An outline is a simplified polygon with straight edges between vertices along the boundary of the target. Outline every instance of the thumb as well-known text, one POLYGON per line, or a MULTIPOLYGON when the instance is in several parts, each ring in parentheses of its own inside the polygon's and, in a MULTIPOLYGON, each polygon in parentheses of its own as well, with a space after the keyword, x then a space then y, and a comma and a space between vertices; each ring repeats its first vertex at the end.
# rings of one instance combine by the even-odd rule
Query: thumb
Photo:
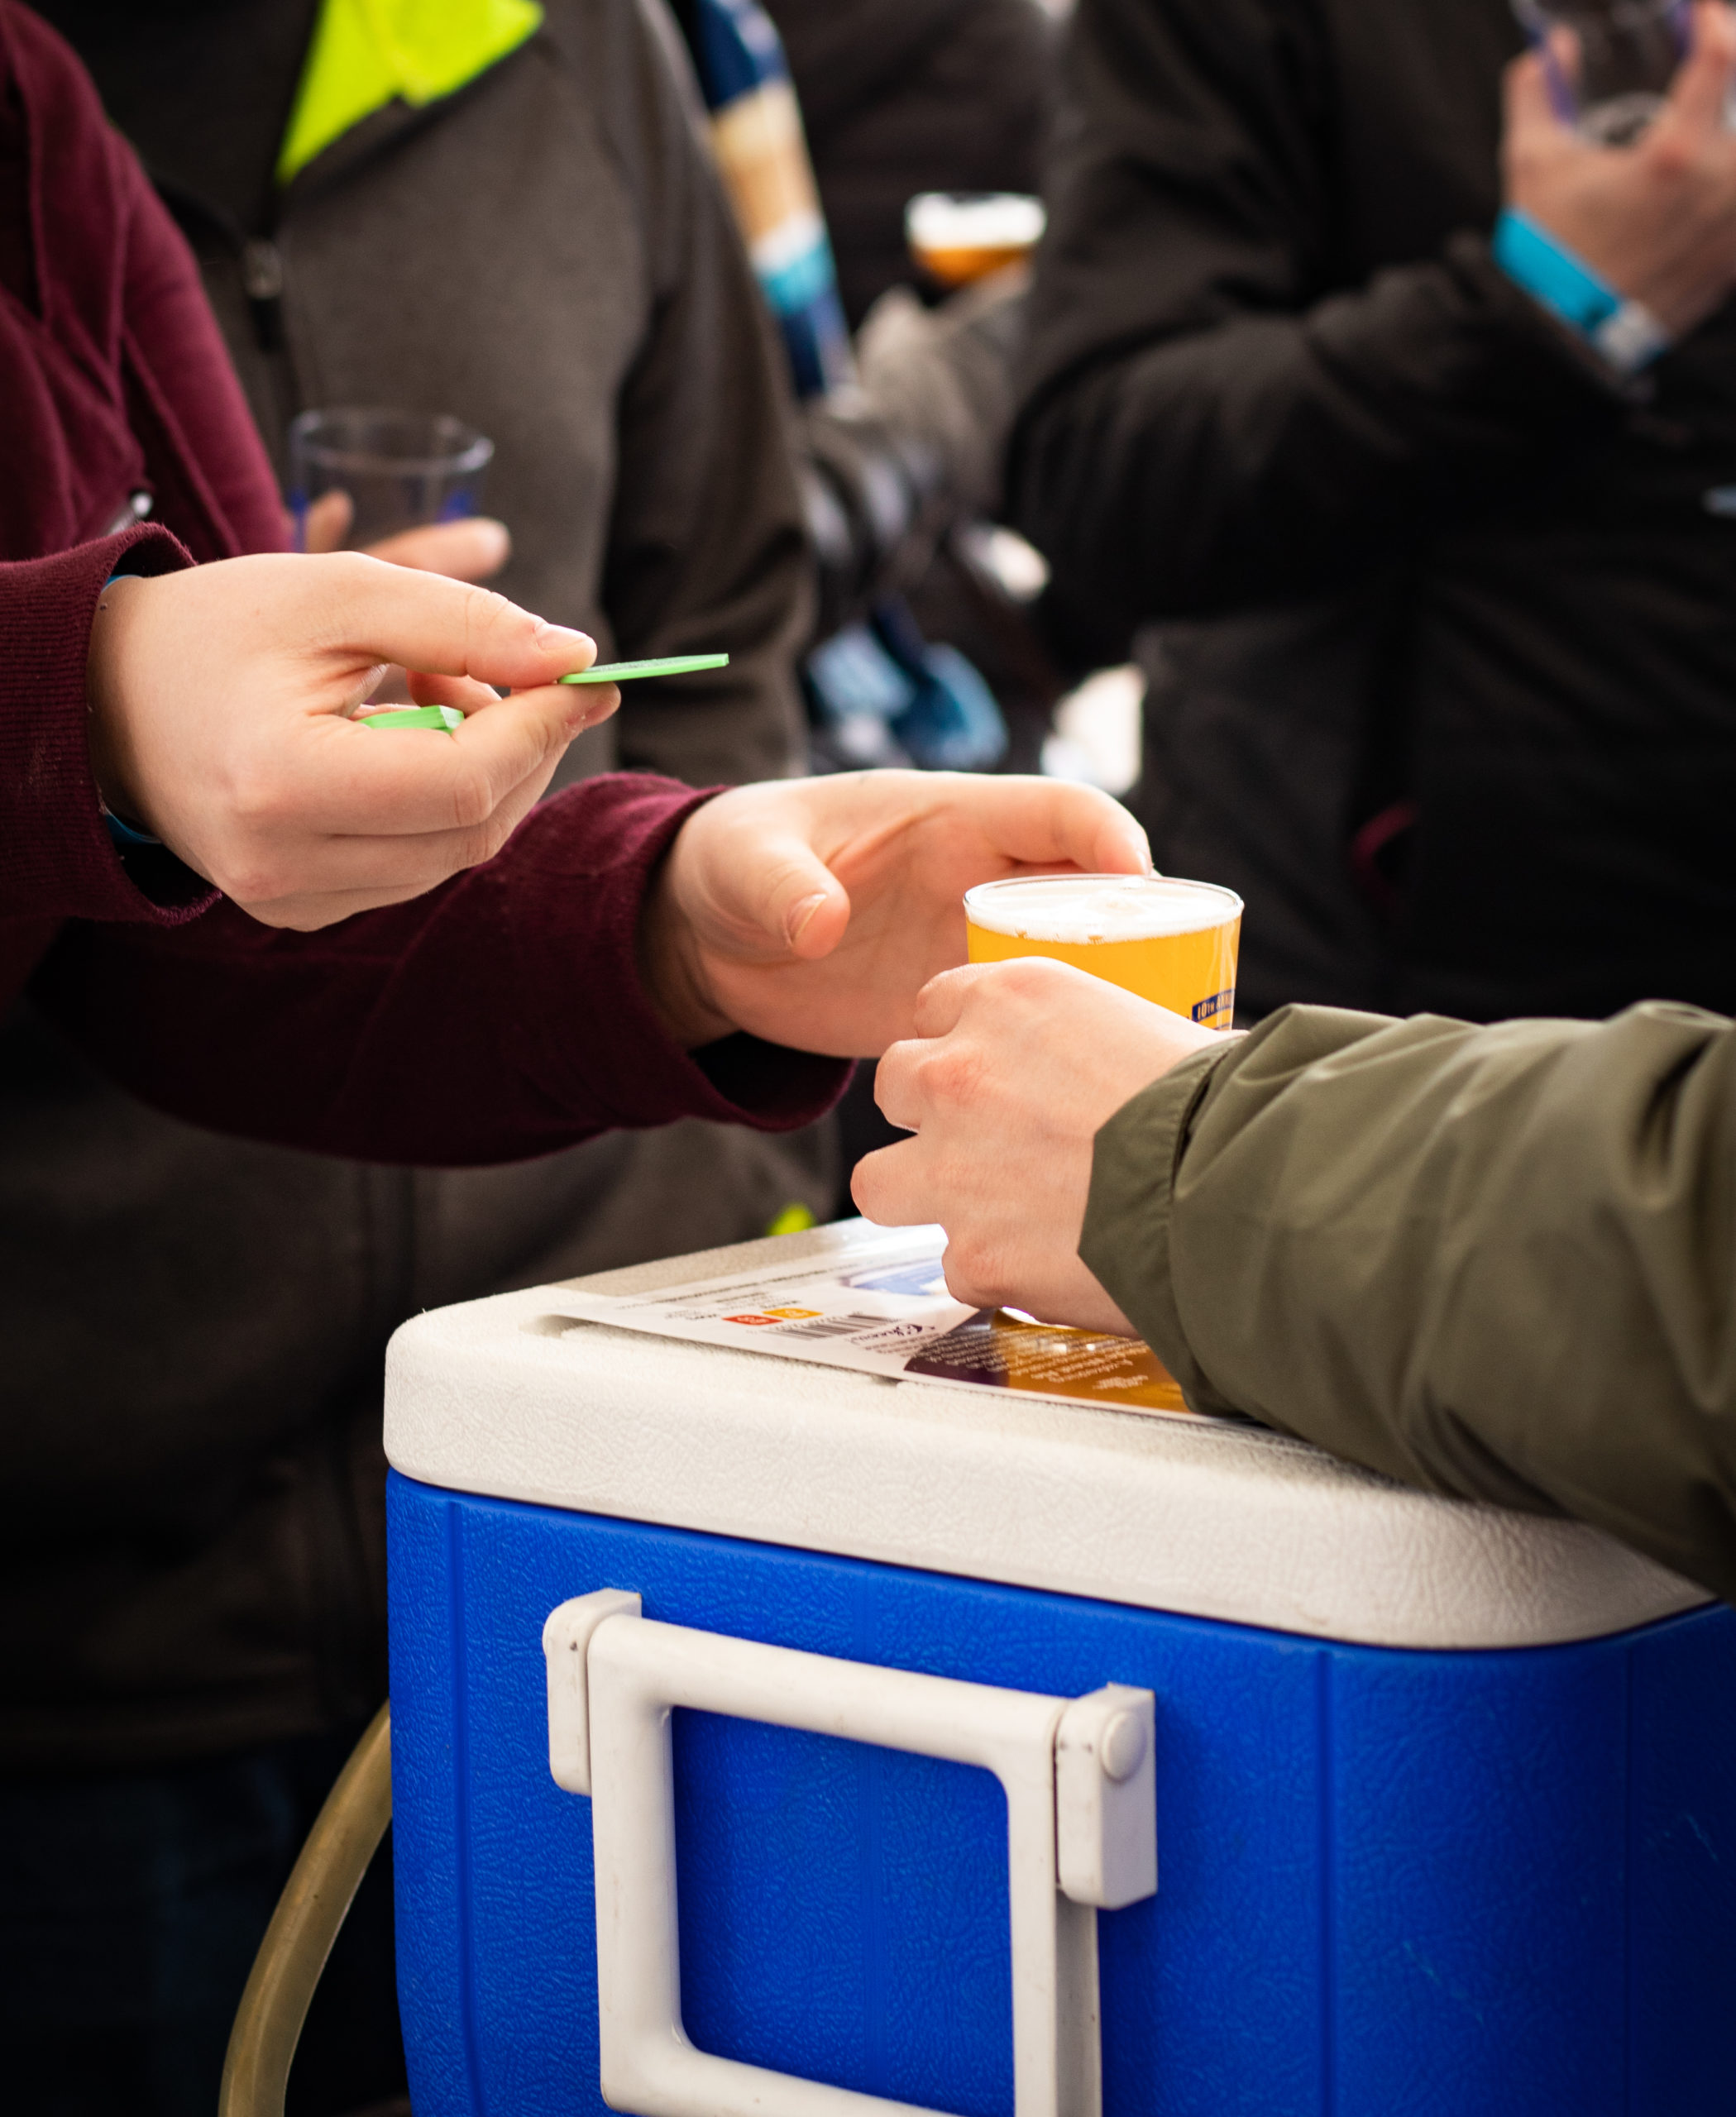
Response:
POLYGON ((511 556, 511 538, 505 524, 491 518, 472 516, 452 521, 420 525, 366 547, 369 555, 402 566, 437 573, 457 581, 470 582, 485 581, 500 571, 511 556))
POLYGON ((800 959, 815 960, 830 953, 842 939, 850 917, 850 902, 847 891, 805 841, 793 840, 784 848, 785 865, 768 901, 768 930, 779 937, 788 951, 800 959))
POLYGON ((1667 121, 1674 129, 1710 141, 1724 136, 1726 103, 1736 62, 1736 18, 1719 0, 1705 0, 1694 10, 1690 52, 1672 86, 1667 110, 1667 121))
POLYGON ((1508 150, 1550 144, 1571 130, 1557 107, 1557 90, 1551 77, 1549 61, 1538 50, 1523 53, 1508 67, 1504 78, 1504 144, 1508 150))
POLYGON ((316 555, 333 552, 342 547, 353 521, 354 509, 350 496, 343 490, 331 490, 319 496, 305 508, 299 522, 299 543, 302 552, 316 555))
POLYGON ((843 936, 851 911, 848 893, 803 837, 786 832, 768 832, 762 828, 743 834, 731 834, 729 841, 718 848, 728 863, 722 902, 726 925, 744 952, 774 958, 815 959, 831 953, 843 936))

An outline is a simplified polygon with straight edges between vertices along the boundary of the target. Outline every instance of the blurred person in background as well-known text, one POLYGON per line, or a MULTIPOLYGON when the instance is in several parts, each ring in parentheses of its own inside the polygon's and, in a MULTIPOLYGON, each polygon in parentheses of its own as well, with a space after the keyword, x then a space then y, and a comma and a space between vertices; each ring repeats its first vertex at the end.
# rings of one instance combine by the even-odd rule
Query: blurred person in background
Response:
POLYGON ((883 293, 911 279, 904 211, 911 195, 925 191, 1032 194, 1039 189, 1041 159, 1055 97, 1057 26, 1040 0, 765 0, 786 47, 837 263, 845 315, 854 330, 883 293))
POLYGON ((950 294, 912 264, 905 212, 916 194, 1036 194, 1057 95, 1058 12, 1039 0, 767 0, 788 53, 868 402, 906 447, 932 465, 944 498, 897 578, 923 635, 960 650, 988 682, 1007 727, 1001 769, 1035 771, 1065 677, 1031 609, 1035 587, 1021 578, 1011 595, 974 528, 1005 519, 1001 456, 1014 409, 1013 367, 1024 328, 1026 273, 1016 270, 950 294))
POLYGON ((1576 131, 1507 1, 1083 0, 1071 31, 1011 476, 1018 521, 1050 559, 1070 621, 1110 660, 1136 638, 1149 679, 1141 812, 1160 867, 1231 885, 1246 900, 1240 997, 1255 1017, 1293 999, 1488 1020, 1525 1013, 1601 1016, 1649 994, 1736 1009, 1736 140, 1726 127, 1736 31, 1722 6, 1698 5, 1668 104, 1633 145, 1603 146, 1576 131))

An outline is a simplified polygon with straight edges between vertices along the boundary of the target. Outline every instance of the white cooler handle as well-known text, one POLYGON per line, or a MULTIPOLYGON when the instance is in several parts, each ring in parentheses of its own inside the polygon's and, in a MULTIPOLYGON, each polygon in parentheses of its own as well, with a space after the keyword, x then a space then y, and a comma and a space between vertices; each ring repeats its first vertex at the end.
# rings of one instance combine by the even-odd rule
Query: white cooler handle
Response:
POLYGON ((912 2106, 701 2053, 688 2042, 681 2022, 671 1711, 679 1705, 984 1767, 997 1777, 1007 1797, 1016 2117, 1100 2117, 1102 2087, 1095 1912, 1153 1895, 1156 1886, 1153 1694, 1114 1685, 1072 1700, 856 1663, 643 1619, 638 1594, 608 1589, 562 1603, 545 1624, 551 1773, 562 1788, 592 1799, 596 1900, 601 2093, 613 2109, 653 2117, 934 2117, 912 2106))

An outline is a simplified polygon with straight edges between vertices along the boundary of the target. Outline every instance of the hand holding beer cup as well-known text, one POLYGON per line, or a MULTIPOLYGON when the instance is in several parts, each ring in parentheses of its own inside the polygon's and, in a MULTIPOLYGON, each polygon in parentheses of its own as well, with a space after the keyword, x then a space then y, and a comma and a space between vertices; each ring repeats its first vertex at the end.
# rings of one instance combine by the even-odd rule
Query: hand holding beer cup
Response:
POLYGON ((1088 870, 1131 878, 1149 872, 1149 854, 1141 827, 1112 797, 1088 787, 1044 778, 909 772, 873 772, 737 787, 700 807, 684 823, 652 893, 640 937, 647 987, 672 1036, 690 1048, 742 1030, 777 1044, 839 1057, 873 1056, 915 1029, 917 995, 932 977, 966 960, 965 891, 978 884, 1029 873, 1088 870))
POLYGON ((916 1137, 865 1158, 853 1177, 854 1198, 868 1219, 890 1225, 939 1223, 946 1229, 945 1278, 955 1298, 981 1308, 1011 1304, 1050 1321, 1128 1334, 1131 1326, 1078 1257, 1097 1130, 1134 1096, 1192 1054, 1218 1046, 1233 1013, 1241 901, 1214 885, 1162 877, 1105 873, 988 882, 966 893, 970 967, 938 977, 920 996, 916 1039, 889 1049, 877 1073, 877 1099, 887 1119, 916 1137))
POLYGON ((1132 1335, 1130 1324, 1078 1256, 1097 1132, 1129 1100, 1187 1058, 1224 1045, 1225 1035, 1064 961, 1038 957, 972 964, 934 980, 916 1006, 917 1037, 890 1048, 876 1073, 876 1098, 888 1120, 916 1136, 864 1158, 853 1174, 853 1197, 868 1219, 888 1226, 940 1224, 946 1231, 945 1279, 955 1298, 978 1308, 1013 1305, 1050 1322, 1132 1335))

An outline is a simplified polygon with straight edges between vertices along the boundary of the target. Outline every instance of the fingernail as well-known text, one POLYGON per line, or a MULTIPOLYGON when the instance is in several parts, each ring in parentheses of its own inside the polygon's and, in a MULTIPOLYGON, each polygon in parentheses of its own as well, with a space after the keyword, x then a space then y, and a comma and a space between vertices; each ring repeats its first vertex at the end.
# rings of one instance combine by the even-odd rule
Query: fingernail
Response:
POLYGON ((816 892, 801 901, 792 908, 787 919, 787 933, 789 942, 792 947, 797 944, 806 926, 817 911, 827 901, 825 892, 816 892))
POLYGON ((595 643, 591 636, 576 628, 564 627, 538 619, 537 634, 538 644, 551 650, 557 649, 564 655, 573 654, 576 667, 588 667, 596 658, 595 643))
POLYGON ((610 718, 618 710, 620 701, 619 688, 613 686, 592 687, 567 694, 581 702, 576 707, 568 725, 576 732, 596 725, 610 718))

